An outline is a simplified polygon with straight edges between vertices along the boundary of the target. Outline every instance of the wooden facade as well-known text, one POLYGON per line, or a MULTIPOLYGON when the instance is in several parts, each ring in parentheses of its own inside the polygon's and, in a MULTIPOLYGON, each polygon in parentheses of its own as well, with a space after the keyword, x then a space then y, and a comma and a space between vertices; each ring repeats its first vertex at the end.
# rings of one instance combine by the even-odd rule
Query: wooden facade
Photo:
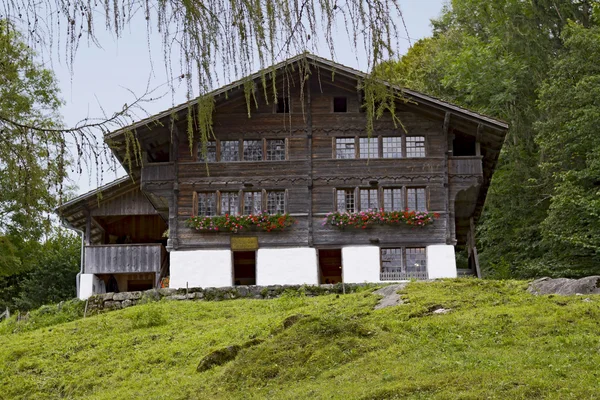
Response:
MULTIPOLYGON (((369 137, 366 130, 367 118, 362 109, 361 73, 311 55, 302 55, 277 66, 276 90, 283 105, 264 98, 262 89, 255 92, 249 117, 242 83, 233 84, 215 92, 214 135, 214 159, 205 161, 198 146, 199 135, 189 144, 187 130, 187 105, 180 106, 108 136, 116 155, 126 168, 124 141, 125 132, 134 130, 144 153, 144 163, 129 171, 137 191, 133 192, 122 189, 118 197, 90 211, 89 205, 66 218, 79 223, 94 216, 96 225, 88 229, 89 244, 106 242, 107 215, 152 215, 165 221, 169 229, 168 250, 205 249, 230 249, 232 233, 201 233, 187 227, 186 220, 198 213, 199 194, 215 195, 218 213, 223 196, 237 196, 241 213, 247 192, 260 197, 260 208, 267 208, 269 193, 281 193, 285 210, 298 221, 293 227, 282 232, 243 232, 234 235, 257 237, 259 247, 314 247, 318 249, 335 249, 347 245, 376 245, 382 247, 421 247, 435 244, 472 245, 473 227, 480 215, 493 170, 508 126, 504 123, 409 90, 397 89, 408 101, 398 100, 395 114, 402 126, 395 122, 388 112, 375 121, 370 150, 364 150, 369 137), (425 210, 438 213, 440 217, 431 225, 418 229, 407 226, 378 226, 364 230, 350 229, 341 230, 323 223, 326 214, 336 210, 339 190, 354 194, 355 202, 360 203, 361 194, 370 190, 378 209, 384 206, 384 192, 392 190, 405 201, 417 190, 424 194, 425 210), (310 66, 306 80, 301 81, 299 72, 289 72, 293 64, 306 61, 310 66), (255 150, 245 155, 245 142, 255 150), (339 158, 342 144, 345 149, 347 158, 339 158), (133 201, 140 209, 126 208, 133 201), (237 161, 228 160, 237 152, 237 161), (396 155, 387 147, 391 142, 396 155), (279 146, 269 154, 270 146, 279 146)), ((261 74, 249 78, 260 82, 261 74)), ((60 214, 69 214, 64 206, 60 214)), ((274 93, 270 86, 265 92, 274 93)))

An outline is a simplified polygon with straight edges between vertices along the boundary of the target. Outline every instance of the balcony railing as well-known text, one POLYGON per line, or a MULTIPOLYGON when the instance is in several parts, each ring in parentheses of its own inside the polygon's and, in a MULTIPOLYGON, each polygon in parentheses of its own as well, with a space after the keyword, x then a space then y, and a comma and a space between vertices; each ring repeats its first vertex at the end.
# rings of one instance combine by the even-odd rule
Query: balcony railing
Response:
POLYGON ((143 183, 155 182, 160 181, 171 181, 175 179, 175 171, 173 163, 151 163, 143 165, 141 179, 143 183))
POLYGON ((150 272, 159 273, 167 258, 166 248, 161 244, 112 244, 108 245, 85 246, 85 273, 92 274, 135 273, 146 273, 150 272))
POLYGON ((420 280, 424 280, 428 279, 428 273, 426 268, 415 269, 408 271, 404 270, 404 271, 400 268, 384 268, 380 274, 380 280, 385 281, 394 281, 415 279, 420 280))
POLYGON ((463 157, 449 157, 449 175, 483 175, 482 160, 482 156, 465 156, 463 157))

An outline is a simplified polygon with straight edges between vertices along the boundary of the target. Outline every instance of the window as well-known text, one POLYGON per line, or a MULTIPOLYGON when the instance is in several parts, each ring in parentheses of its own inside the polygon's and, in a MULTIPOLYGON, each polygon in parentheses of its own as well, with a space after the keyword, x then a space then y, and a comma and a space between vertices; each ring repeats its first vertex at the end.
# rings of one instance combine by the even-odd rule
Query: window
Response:
POLYGON ((383 209, 386 211, 399 211, 403 210, 403 203, 402 188, 383 188, 383 209))
POLYGON ((290 102, 288 97, 279 97, 277 98, 276 109, 276 113, 289 113, 290 111, 290 102))
POLYGON ((406 136, 406 157, 425 157, 425 137, 421 136, 406 136))
POLYGON ((285 213, 285 191, 268 191, 267 194, 267 212, 270 214, 276 214, 280 213, 281 214, 285 213))
POLYGON ((220 160, 224 162, 231 161, 239 161, 239 141, 221 141, 221 149, 220 160))
POLYGON ((285 160, 285 139, 266 139, 266 160, 272 161, 285 160))
POLYGON ((406 271, 410 273, 411 272, 426 272, 426 265, 427 267, 426 259, 426 255, 425 248, 406 248, 406 271))
POLYGON ((208 141, 205 148, 201 142, 198 146, 198 161, 209 162, 217 162, 217 152, 216 141, 208 141), (205 153, 206 157, 202 154, 205 153))
POLYGON ((243 155, 244 161, 261 161, 263 158, 263 151, 262 140, 243 140, 243 155))
POLYGON ((336 159, 351 159, 355 158, 355 138, 336 138, 335 147, 336 159))
POLYGON ((345 97, 334 97, 333 100, 333 111, 336 113, 343 113, 347 112, 347 98, 345 97))
POLYGON ((403 272, 403 252, 401 248, 392 248, 390 249, 381 249, 381 260, 382 272, 386 273, 399 272, 403 272))
POLYGON ((231 215, 239 215, 239 192, 221 192, 221 216, 226 214, 231 215))
POLYGON ((378 138, 359 138, 359 158, 378 158, 378 138))
POLYGON ((360 211, 375 210, 379 208, 378 202, 377 189, 360 189, 360 211))
POLYGON ((351 213, 355 212, 355 189, 336 189, 337 207, 337 211, 342 212, 347 212, 351 213))
POLYGON ((412 211, 412 210, 419 211, 427 211, 426 200, 426 192, 425 188, 407 188, 407 208, 412 211))
POLYGON ((212 216, 216 215, 216 193, 197 193, 198 203, 198 216, 212 216))
POLYGON ((381 271, 380 280, 402 280, 414 278, 421 279, 428 279, 427 269, 426 248, 381 248, 381 271))
POLYGON ((402 137, 383 137, 383 158, 402 158, 402 137))
POLYGON ((262 213, 262 192, 258 191, 253 191, 251 192, 244 192, 244 198, 243 196, 244 204, 244 215, 256 215, 262 213))

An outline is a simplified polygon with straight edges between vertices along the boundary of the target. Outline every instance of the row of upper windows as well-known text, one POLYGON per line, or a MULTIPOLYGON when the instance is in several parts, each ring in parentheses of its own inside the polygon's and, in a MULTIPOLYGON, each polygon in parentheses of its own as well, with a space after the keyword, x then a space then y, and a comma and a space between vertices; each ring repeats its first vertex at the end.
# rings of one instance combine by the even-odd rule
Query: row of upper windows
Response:
POLYGON ((425 136, 394 136, 392 137, 376 137, 366 138, 362 137, 346 138, 336 138, 334 152, 335 158, 340 159, 370 158, 382 158, 425 157, 425 136))
MULTIPOLYGON (((339 138, 334 138, 334 155, 336 159, 375 158, 382 158, 425 157, 425 136, 393 136, 391 137, 377 137, 367 138, 363 137, 339 138)), ((285 139, 266 139, 246 140, 241 139, 237 140, 219 140, 209 141, 204 145, 198 145, 198 160, 205 162, 263 161, 283 161, 287 159, 286 143, 285 139)))
MULTIPOLYGON (((195 193, 196 197, 194 215, 205 216, 226 215, 255 215, 265 211, 271 214, 283 213, 287 212, 287 196, 285 191, 229 191, 199 192, 195 193)), ((427 211, 427 200, 426 187, 402 187, 400 188, 351 188, 335 189, 335 209, 340 212, 352 212, 372 210, 397 211, 407 210, 427 211)))
POLYGON ((422 187, 405 187, 401 188, 356 188, 336 189, 336 194, 335 198, 336 202, 335 209, 340 212, 352 212, 372 210, 395 211, 401 211, 406 209, 417 211, 427 211, 427 195, 426 188, 422 187))
POLYGON ((265 211, 270 214, 282 214, 286 212, 286 191, 216 191, 214 192, 198 192, 194 195, 198 198, 195 202, 196 208, 194 214, 199 216, 232 215, 256 215, 265 211))

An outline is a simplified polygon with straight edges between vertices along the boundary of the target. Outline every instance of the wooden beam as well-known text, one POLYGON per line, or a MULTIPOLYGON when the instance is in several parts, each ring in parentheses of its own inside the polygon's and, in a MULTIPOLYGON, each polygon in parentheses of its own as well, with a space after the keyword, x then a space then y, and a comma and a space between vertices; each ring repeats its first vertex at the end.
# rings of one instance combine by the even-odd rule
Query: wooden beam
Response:
POLYGON ((167 249, 170 251, 173 250, 177 250, 179 246, 178 239, 178 202, 179 192, 178 177, 179 141, 180 133, 175 120, 171 117, 170 122, 171 140, 170 161, 173 162, 175 181, 173 184, 173 193, 168 200, 169 200, 169 218, 168 222, 169 236, 167 249))
POLYGON ((445 236, 446 244, 452 244, 452 216, 450 212, 450 192, 449 169, 449 157, 451 142, 449 135, 449 132, 451 113, 446 111, 443 124, 443 133, 445 140, 443 140, 444 152, 444 161, 443 170, 444 174, 443 178, 445 207, 446 213, 446 229, 445 236))
POLYGON ((305 96, 307 101, 306 112, 306 131, 307 135, 308 171, 309 171, 308 184, 309 199, 308 206, 308 245, 312 246, 314 242, 313 215, 313 165, 312 161, 313 155, 313 141, 312 137, 313 133, 312 128, 312 110, 311 89, 312 77, 307 81, 306 88, 306 92, 305 96))

